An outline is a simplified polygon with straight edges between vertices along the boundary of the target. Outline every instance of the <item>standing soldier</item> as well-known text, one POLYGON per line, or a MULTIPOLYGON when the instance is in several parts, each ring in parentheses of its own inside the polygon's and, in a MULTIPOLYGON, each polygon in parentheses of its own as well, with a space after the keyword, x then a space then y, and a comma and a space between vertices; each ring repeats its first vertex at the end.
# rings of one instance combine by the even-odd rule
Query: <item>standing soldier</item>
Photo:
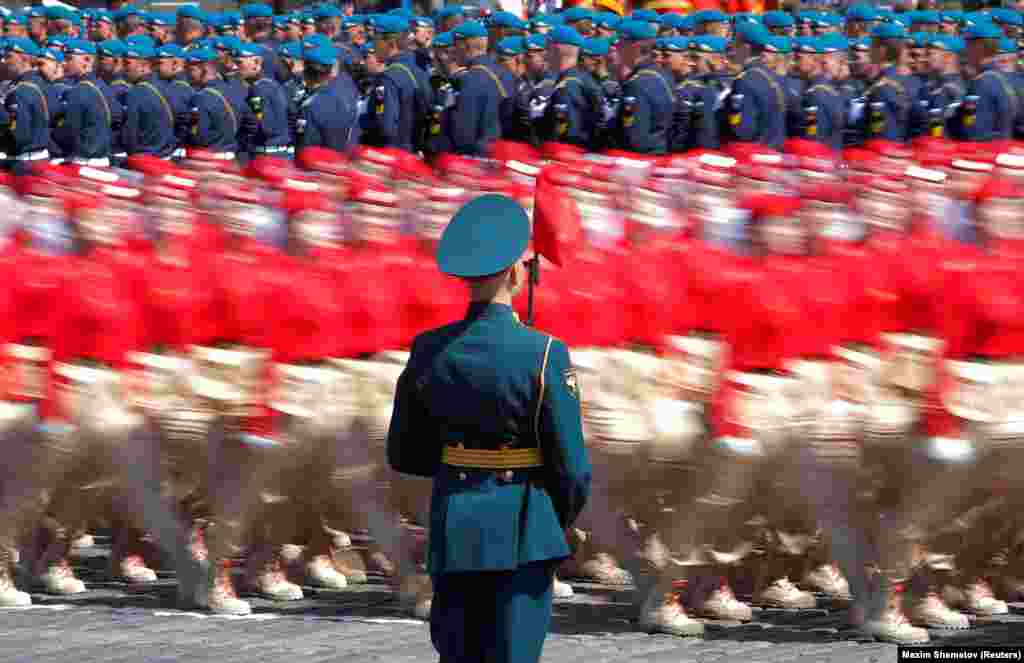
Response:
POLYGON ((428 567, 436 585, 431 620, 432 641, 443 659, 538 661, 550 622, 553 579, 557 563, 570 555, 563 531, 574 523, 589 494, 591 472, 583 442, 576 377, 565 344, 520 325, 509 304, 528 278, 521 262, 529 241, 530 223, 522 207, 507 197, 487 194, 467 204, 452 219, 441 240, 437 258, 442 272, 470 281, 472 301, 465 319, 418 336, 398 385, 387 445, 389 464, 399 472, 435 478, 432 521, 448 523, 431 531, 428 567), (501 370, 488 378, 472 367, 499 354, 508 357, 513 347, 521 361, 502 361, 501 370), (503 402, 507 415, 490 423, 477 414, 503 402), (486 236, 490 251, 474 250, 486 236), (479 408, 464 408, 468 402, 480 402, 479 408), (506 387, 518 383, 515 394, 506 387))
POLYGON ((398 16, 384 16, 377 23, 377 37, 374 43, 378 58, 387 63, 384 70, 376 79, 369 103, 368 129, 365 143, 382 147, 394 147, 416 153, 423 148, 430 105, 429 80, 426 74, 416 63, 414 53, 403 53, 402 42, 409 28, 408 20, 398 16))
POLYGON ((872 33, 872 60, 879 72, 865 93, 867 108, 865 140, 882 139, 898 142, 905 142, 911 137, 911 129, 918 116, 919 85, 913 77, 900 73, 899 69, 907 63, 907 35, 904 29, 897 24, 887 23, 876 28, 872 33))
POLYGON ((114 130, 119 129, 123 122, 123 110, 109 87, 94 74, 96 48, 92 43, 84 40, 73 40, 68 43, 66 69, 68 80, 73 86, 67 94, 63 125, 55 131, 55 137, 62 145, 67 158, 70 162, 96 167, 109 167, 114 130))
POLYGON ((321 46, 306 51, 304 55, 304 78, 307 92, 299 110, 296 128, 296 151, 304 147, 319 146, 329 148, 339 152, 347 152, 359 143, 358 110, 358 93, 350 76, 345 72, 338 73, 337 51, 331 46, 321 46))
POLYGON ((126 76, 134 85, 125 98, 125 120, 122 135, 122 143, 127 154, 150 154, 160 157, 170 157, 176 147, 174 110, 167 98, 162 84, 152 70, 152 62, 156 55, 155 51, 147 45, 135 42, 125 47, 124 63, 126 76))
POLYGON ((417 64, 429 77, 434 75, 434 65, 431 53, 431 47, 434 34, 434 25, 432 19, 422 16, 416 16, 411 21, 411 51, 417 64))
POLYGON ((584 40, 575 29, 565 26, 558 26, 547 35, 547 42, 549 62, 557 77, 551 98, 541 122, 540 134, 541 140, 574 145, 587 149, 591 148, 595 132, 602 119, 603 110, 600 93, 593 79, 578 67, 579 54, 584 40))
POLYGON ((786 122, 788 103, 787 93, 782 79, 775 71, 785 60, 785 55, 791 51, 790 39, 782 37, 756 35, 752 47, 761 57, 754 60, 735 80, 729 100, 728 123, 735 138, 744 142, 756 142, 777 150, 781 149, 786 136, 786 122))
POLYGON ((236 99, 227 86, 217 75, 213 52, 204 48, 189 52, 187 58, 189 78, 197 91, 191 100, 191 131, 188 142, 190 147, 205 148, 222 160, 234 160, 239 150, 238 139, 243 122, 247 121, 248 110, 243 99, 236 99))
POLYGON ((623 100, 618 122, 617 143, 621 149, 642 154, 665 154, 668 150, 668 134, 672 123, 675 98, 670 76, 650 60, 657 32, 650 23, 626 19, 620 26, 622 65, 628 76, 623 84, 623 100))
POLYGON ((185 55, 184 49, 175 44, 169 44, 156 49, 156 65, 157 75, 163 85, 164 95, 171 106, 175 119, 175 151, 171 154, 175 157, 184 157, 184 151, 182 147, 183 139, 189 123, 190 116, 191 100, 194 90, 182 72, 185 55))
POLYGON ((676 146, 675 151, 685 148, 719 149, 722 141, 723 117, 722 111, 731 89, 731 81, 728 74, 725 52, 728 45, 727 40, 720 37, 700 36, 690 40, 690 52, 694 54, 695 76, 684 83, 684 98, 689 104, 688 131, 686 139, 682 144, 676 146))
POLYGON ((962 129, 959 122, 959 112, 966 93, 966 88, 960 72, 959 57, 964 48, 964 43, 959 37, 948 35, 935 35, 930 40, 928 49, 932 78, 931 85, 927 91, 928 98, 929 128, 928 134, 933 137, 962 137, 962 129))
POLYGON ((4 63, 8 74, 14 81, 14 85, 7 94, 4 102, 6 114, 6 125, 2 127, 7 148, 3 150, 14 163, 13 168, 16 174, 28 173, 31 162, 49 159, 48 147, 50 139, 50 115, 49 102, 44 88, 45 84, 34 67, 34 60, 39 54, 39 48, 30 40, 19 37, 7 40, 4 55, 4 63))
POLYGON ((799 63, 800 72, 807 82, 806 96, 803 103, 804 108, 803 137, 822 143, 837 150, 842 148, 845 117, 843 98, 834 83, 834 74, 838 71, 840 54, 846 51, 845 38, 835 35, 833 39, 827 36, 811 38, 806 38, 800 47, 801 51, 799 63))
POLYGON ((244 142, 247 152, 252 154, 283 155, 288 151, 291 140, 288 121, 288 102, 283 89, 275 80, 266 76, 262 64, 263 56, 262 51, 251 44, 243 44, 237 60, 241 79, 248 84, 246 100, 249 112, 245 114, 247 119, 243 124, 244 142))
POLYGON ((592 150, 603 151, 613 145, 615 125, 621 105, 622 93, 621 85, 617 78, 611 74, 609 62, 611 50, 611 40, 604 38, 585 39, 580 55, 580 63, 583 70, 593 78, 601 94, 601 113, 598 119, 598 124, 592 144, 592 150))
POLYGON ((459 60, 467 70, 461 79, 459 92, 449 125, 451 149, 457 153, 478 156, 487 155, 490 145, 502 136, 501 117, 502 107, 514 92, 508 88, 505 78, 494 61, 488 54, 487 30, 478 21, 470 21, 460 25, 453 33, 459 60))
POLYGON ((967 45, 967 58, 976 75, 970 82, 964 104, 962 120, 965 139, 972 141, 1007 140, 1012 138, 1014 126, 1020 109, 1020 101, 1007 74, 997 69, 993 62, 997 55, 999 41, 1003 33, 993 24, 977 24, 967 29, 964 34, 967 45))

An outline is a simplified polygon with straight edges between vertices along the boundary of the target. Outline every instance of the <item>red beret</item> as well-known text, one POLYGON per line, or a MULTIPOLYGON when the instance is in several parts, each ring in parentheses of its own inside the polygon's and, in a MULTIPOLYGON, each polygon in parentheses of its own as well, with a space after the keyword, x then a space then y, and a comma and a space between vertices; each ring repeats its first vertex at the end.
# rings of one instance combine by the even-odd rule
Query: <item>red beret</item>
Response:
POLYGON ((993 199, 1017 199, 1024 198, 1024 189, 1010 179, 998 177, 992 177, 985 182, 975 193, 975 204, 982 204, 993 199))
POLYGON ((498 140, 491 145, 490 152, 490 157, 498 161, 521 161, 530 163, 535 162, 540 160, 541 156, 539 152, 531 146, 525 143, 503 140, 498 140))
POLYGON ((445 153, 438 156, 434 163, 434 170, 439 176, 446 177, 454 176, 475 179, 487 176, 487 169, 483 162, 458 155, 449 153, 445 153))
POLYGON ((405 152, 400 158, 396 168, 397 174, 406 179, 426 181, 430 181, 434 179, 434 171, 424 162, 413 155, 405 152))
POLYGON ((338 171, 348 162, 344 154, 328 148, 317 146, 302 148, 296 155, 296 162, 302 169, 341 174, 338 171))
POLYGON ((259 155, 250 161, 245 170, 246 178, 259 179, 273 185, 278 185, 295 171, 293 163, 287 159, 266 155, 259 155))
POLYGON ((848 204, 852 197, 852 192, 849 186, 836 182, 828 182, 826 183, 812 183, 805 187, 801 188, 801 196, 804 200, 815 201, 833 204, 848 204))
POLYGON ((913 157, 913 153, 903 144, 893 141, 878 139, 874 139, 866 142, 864 147, 882 157, 894 159, 904 159, 909 160, 913 157))
POLYGON ((773 194, 758 194, 745 197, 741 202, 740 207, 750 212, 751 220, 755 221, 773 217, 787 217, 792 216, 801 208, 801 201, 798 197, 773 194))
POLYGON ((282 201, 282 206, 289 216, 293 216, 300 213, 310 211, 333 211, 334 208, 329 197, 320 191, 300 191, 292 189, 285 192, 282 201))
POLYGON ((177 168, 171 161, 161 159, 153 155, 147 154, 133 154, 127 158, 125 164, 127 168, 147 175, 159 175, 177 168))
POLYGON ((835 160, 837 156, 835 151, 827 145, 820 142, 802 138, 790 138, 785 141, 784 146, 784 152, 798 157, 802 157, 831 160, 835 160))
POLYGON ((554 142, 548 142, 541 145, 540 149, 542 158, 546 160, 570 163, 582 159, 586 154, 585 150, 576 146, 554 142))

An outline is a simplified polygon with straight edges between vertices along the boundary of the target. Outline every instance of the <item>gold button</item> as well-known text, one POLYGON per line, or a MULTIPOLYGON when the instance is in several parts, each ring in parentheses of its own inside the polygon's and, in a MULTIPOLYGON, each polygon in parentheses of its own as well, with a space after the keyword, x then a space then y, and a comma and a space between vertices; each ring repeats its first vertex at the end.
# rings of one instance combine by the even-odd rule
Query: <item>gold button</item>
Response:
POLYGON ((464 481, 468 478, 466 473, 465 472, 461 472, 457 475, 460 481, 464 481))
POLYGON ((514 473, 512 470, 508 470, 504 472, 503 477, 505 481, 510 481, 514 479, 514 473))

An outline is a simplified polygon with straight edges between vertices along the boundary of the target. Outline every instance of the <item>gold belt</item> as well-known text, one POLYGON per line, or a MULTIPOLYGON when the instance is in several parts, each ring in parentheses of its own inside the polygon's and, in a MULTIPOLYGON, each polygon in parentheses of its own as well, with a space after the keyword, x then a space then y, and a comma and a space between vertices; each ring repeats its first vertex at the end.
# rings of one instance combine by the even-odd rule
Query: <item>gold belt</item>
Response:
POLYGON ((534 468, 543 466, 543 459, 540 449, 535 447, 518 449, 486 450, 460 448, 452 446, 446 446, 443 451, 442 462, 448 466, 471 469, 492 470, 513 470, 534 468))

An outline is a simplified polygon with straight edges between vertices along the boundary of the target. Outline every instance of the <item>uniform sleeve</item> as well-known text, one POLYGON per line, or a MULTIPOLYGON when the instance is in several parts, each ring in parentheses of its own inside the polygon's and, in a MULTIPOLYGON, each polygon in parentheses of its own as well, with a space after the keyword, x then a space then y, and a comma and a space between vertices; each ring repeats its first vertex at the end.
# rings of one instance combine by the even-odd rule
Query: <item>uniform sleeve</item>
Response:
POLYGON ((737 138, 744 142, 754 142, 758 136, 758 128, 761 124, 760 120, 759 101, 752 87, 746 79, 737 79, 731 100, 730 117, 729 121, 737 138))
POLYGON ((137 152, 140 145, 140 130, 139 121, 141 116, 139 100, 139 95, 133 91, 125 96, 125 120, 122 130, 122 143, 126 153, 131 154, 137 152))
POLYGON ((537 432, 544 457, 546 486, 563 527, 571 527, 582 511, 590 494, 592 470, 583 439, 579 390, 567 347, 562 341, 552 340, 550 347, 550 353, 543 375, 543 391, 537 426, 537 432))
POLYGON ((451 124, 451 141, 454 149, 457 153, 468 154, 478 154, 477 140, 480 133, 480 125, 486 103, 486 94, 483 90, 480 80, 476 76, 468 75, 464 78, 455 106, 451 124))
POLYGON ((397 145, 400 140, 400 129, 401 99, 398 87, 393 79, 388 75, 381 76, 375 89, 373 103, 374 107, 373 112, 375 127, 380 137, 386 145, 397 145))
POLYGON ((24 86, 16 86, 10 95, 7 110, 13 122, 12 133, 16 153, 22 153, 31 145, 33 128, 32 123, 32 118, 35 102, 28 98, 28 89, 24 86))
POLYGON ((640 153, 650 152, 651 142, 650 136, 651 132, 653 111, 650 101, 639 84, 634 83, 627 86, 624 94, 621 124, 624 141, 626 149, 640 153))
POLYGON ((189 142, 193 145, 201 147, 210 145, 210 130, 213 123, 211 117, 212 111, 203 95, 196 94, 193 98, 194 116, 193 121, 192 132, 189 142))
POLYGON ((64 126, 59 130, 59 136, 62 142, 66 141, 66 148, 70 157, 82 155, 81 142, 82 132, 86 124, 86 114, 88 109, 81 98, 78 88, 68 91, 64 114, 64 126))
POLYGON ((399 378, 397 385, 393 410, 387 438, 387 454, 389 465, 395 470, 402 473, 432 478, 438 471, 441 460, 441 436, 435 433, 434 426, 421 400, 417 384, 417 374, 414 367, 418 364, 418 345, 414 342, 409 362, 399 378))

